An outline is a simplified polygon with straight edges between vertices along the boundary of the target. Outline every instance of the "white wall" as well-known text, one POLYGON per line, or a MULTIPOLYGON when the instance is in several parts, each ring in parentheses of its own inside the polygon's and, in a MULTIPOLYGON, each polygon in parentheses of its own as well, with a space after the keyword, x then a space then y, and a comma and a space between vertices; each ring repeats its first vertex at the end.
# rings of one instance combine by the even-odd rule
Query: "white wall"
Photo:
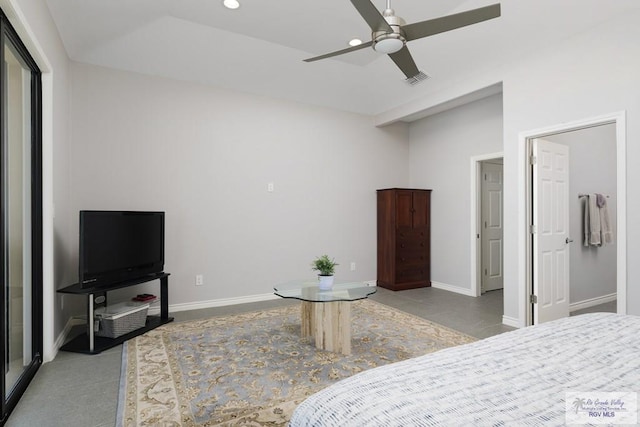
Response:
POLYGON ((382 129, 374 128, 370 117, 147 76, 75 63, 72 67, 72 147, 71 154, 72 216, 76 221, 78 209, 166 210, 166 272, 170 272, 170 305, 186 304, 272 293, 273 284, 297 278, 314 279, 309 263, 315 256, 327 253, 339 262, 337 281, 376 279, 376 188, 408 185, 408 125, 401 123, 382 129), (204 286, 194 286, 194 275, 204 274, 204 286), (273 193, 266 192, 269 181, 276 185, 273 193), (348 271, 351 261, 356 262, 356 272, 348 271))
MULTIPOLYGON (((627 169, 626 180, 629 184, 627 192, 627 217, 640 208, 640 192, 630 184, 640 179, 640 170, 637 166, 640 158, 640 146, 632 142, 640 139, 640 84, 635 71, 640 67, 640 29, 637 25, 640 12, 626 15, 558 45, 556 49, 536 54, 512 67, 505 75, 504 87, 505 137, 505 209, 516 214, 514 218, 505 223, 505 235, 510 236, 505 242, 505 280, 515 285, 505 290, 505 314, 524 320, 524 296, 521 291, 526 275, 524 220, 525 199, 523 195, 525 150, 518 143, 519 132, 626 110, 626 137, 629 142, 626 146, 627 169)), ((640 225, 635 221, 628 221, 627 226, 627 313, 640 315, 640 265, 635 261, 640 255, 640 225)))
POLYGON ((433 282, 459 288, 462 293, 471 293, 470 272, 470 247, 471 221, 470 212, 472 197, 470 186, 470 159, 475 156, 502 151, 502 95, 499 94, 411 123, 410 128, 410 186, 416 188, 428 188, 433 190, 431 197, 431 278, 433 282))
MULTIPOLYGON (((373 121, 378 124, 386 124, 403 117, 410 117, 464 95, 502 82, 503 92, 503 125, 505 188, 505 283, 504 294, 505 322, 514 325, 526 325, 526 229, 525 171, 526 149, 519 141, 519 134, 562 124, 623 111, 626 116, 626 145, 627 219, 640 208, 640 194, 630 183, 640 180, 640 146, 632 142, 640 139, 640 84, 636 71, 640 68, 640 28, 636 25, 640 17, 640 11, 632 11, 559 43, 553 47, 542 51, 524 52, 520 58, 492 70, 479 70, 463 82, 452 82, 439 85, 437 91, 419 102, 413 102, 376 116, 373 121)), ((626 225, 627 248, 626 265, 626 312, 640 315, 640 265, 634 261, 640 257, 640 224, 630 219, 626 225)))
POLYGON ((574 241, 570 248, 570 302, 574 304, 616 293, 616 244, 597 247, 583 245, 584 237, 583 205, 589 200, 585 198, 579 199, 578 194, 600 193, 607 195, 607 204, 615 239, 617 194, 616 187, 616 130, 613 123, 545 137, 546 140, 569 146, 569 194, 570 236, 574 241))

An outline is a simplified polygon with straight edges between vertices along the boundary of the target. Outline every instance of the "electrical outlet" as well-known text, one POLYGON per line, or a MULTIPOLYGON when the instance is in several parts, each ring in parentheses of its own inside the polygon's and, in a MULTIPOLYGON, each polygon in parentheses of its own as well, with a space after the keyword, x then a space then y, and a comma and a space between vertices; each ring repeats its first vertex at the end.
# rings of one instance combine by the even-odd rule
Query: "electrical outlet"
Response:
POLYGON ((351 262, 350 265, 350 269, 351 271, 355 271, 356 269, 356 264, 355 262, 351 262))
POLYGON ((267 191, 270 192, 274 192, 274 184, 273 182, 269 182, 267 185, 267 191))
POLYGON ((198 286, 202 286, 204 284, 204 280, 203 275, 196 275, 195 278, 195 285, 198 286))

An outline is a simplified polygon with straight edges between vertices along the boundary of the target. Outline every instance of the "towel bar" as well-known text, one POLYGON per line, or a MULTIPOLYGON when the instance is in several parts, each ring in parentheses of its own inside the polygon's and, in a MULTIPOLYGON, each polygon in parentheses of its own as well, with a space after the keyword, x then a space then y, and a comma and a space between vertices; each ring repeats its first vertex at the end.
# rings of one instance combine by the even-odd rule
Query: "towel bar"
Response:
MULTIPOLYGON (((588 197, 590 195, 588 194, 578 194, 579 199, 580 198, 584 197, 588 197)), ((606 198, 609 198, 609 195, 605 195, 606 198)))

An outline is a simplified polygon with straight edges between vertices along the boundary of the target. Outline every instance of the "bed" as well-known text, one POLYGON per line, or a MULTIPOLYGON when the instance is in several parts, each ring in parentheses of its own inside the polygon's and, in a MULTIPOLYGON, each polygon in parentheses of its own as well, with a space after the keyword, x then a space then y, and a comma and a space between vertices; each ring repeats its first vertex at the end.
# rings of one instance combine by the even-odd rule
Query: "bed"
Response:
POLYGON ((640 392, 640 316, 596 313, 571 317, 510 332, 472 343, 366 371, 339 382, 311 396, 296 408, 290 421, 290 426, 557 426, 565 425, 565 392, 640 392))

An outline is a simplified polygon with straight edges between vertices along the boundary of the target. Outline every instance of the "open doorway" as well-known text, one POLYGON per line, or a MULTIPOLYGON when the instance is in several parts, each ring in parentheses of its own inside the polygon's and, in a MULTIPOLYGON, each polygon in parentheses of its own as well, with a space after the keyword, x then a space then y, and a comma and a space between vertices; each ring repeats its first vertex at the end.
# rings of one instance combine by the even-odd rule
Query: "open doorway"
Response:
MULTIPOLYGON (((572 311, 616 300, 618 313, 626 312, 626 234, 625 163, 624 112, 529 132, 521 134, 521 143, 526 144, 526 167, 527 263, 527 277, 520 290, 526 315, 526 324, 533 324, 551 320, 544 311, 554 303, 549 295, 562 295, 555 287, 563 285, 555 278, 562 277, 566 279, 567 300, 564 314, 555 310, 553 316, 565 317, 572 311), (606 198, 615 233, 613 245, 595 247, 584 244, 584 194, 600 193, 606 198), (544 194, 540 178, 536 178, 536 168, 542 171, 540 154, 547 150, 547 165, 556 165, 558 161, 548 161, 555 147, 566 148, 568 176, 565 190, 544 194), (569 219, 557 252, 543 248, 549 226, 543 223, 543 217, 551 218, 564 209, 569 219), (551 150, 537 148, 537 143, 551 144, 551 150), (555 263, 556 256, 565 260, 564 267, 562 262, 555 263), (559 198, 566 199, 558 207, 556 202, 559 198)), ((554 231, 563 228, 553 225, 554 231)), ((551 183, 546 186, 550 188, 556 184, 551 183)))
POLYGON ((503 289, 503 254, 503 184, 503 152, 475 156, 471 158, 471 190, 472 197, 471 210, 472 228, 473 232, 471 238, 471 295, 479 296, 488 291, 499 290, 503 289))
POLYGON ((503 158, 480 161, 481 174, 480 191, 480 289, 482 294, 489 291, 503 290, 503 246, 503 229, 504 225, 503 216, 503 158))

